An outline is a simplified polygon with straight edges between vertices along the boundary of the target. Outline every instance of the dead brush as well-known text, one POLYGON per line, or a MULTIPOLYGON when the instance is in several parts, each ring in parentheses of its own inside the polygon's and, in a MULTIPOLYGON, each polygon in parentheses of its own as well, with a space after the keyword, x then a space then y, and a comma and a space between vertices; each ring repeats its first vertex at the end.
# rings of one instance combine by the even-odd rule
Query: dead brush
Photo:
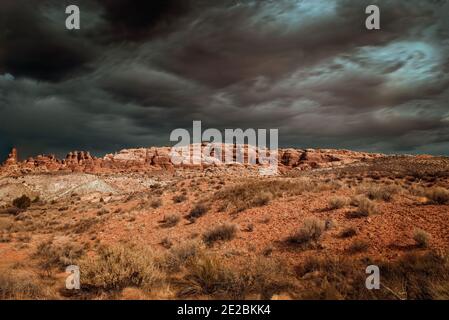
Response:
POLYGON ((266 258, 257 259, 249 262, 244 267, 237 267, 222 261, 220 257, 210 254, 205 254, 197 257, 190 262, 187 266, 187 273, 181 285, 182 287, 178 294, 181 297, 200 295, 208 295, 215 298, 226 299, 244 299, 250 294, 258 294, 263 299, 270 299, 274 294, 286 291, 293 287, 292 283, 293 279, 281 264, 266 258))
POLYGON ((80 262, 81 279, 83 279, 83 287, 86 290, 103 290, 107 292, 121 290, 127 287, 136 287, 151 290, 156 287, 165 283, 165 276, 161 269, 159 261, 161 259, 157 253, 146 248, 142 248, 126 245, 118 245, 110 247, 101 247, 97 256, 85 259, 80 262))
POLYGON ((227 241, 232 240, 235 236, 237 232, 238 228, 235 224, 227 223, 223 223, 207 231, 203 234, 203 240, 206 244, 210 246, 214 244, 215 242, 220 241, 227 241))
POLYGON ((369 243, 365 241, 361 240, 354 240, 356 241, 352 242, 348 249, 349 252, 353 254, 360 253, 366 251, 369 247, 369 243))
POLYGON ((401 192, 402 188, 400 186, 393 184, 386 185, 376 184, 365 184, 367 185, 363 185, 359 188, 359 192, 366 194, 367 197, 371 200, 380 200, 388 202, 392 200, 394 196, 395 195, 401 192))
POLYGON ((47 290, 45 289, 43 285, 36 280, 36 276, 33 274, 21 272, 12 272, 9 271, 5 272, 0 272, 0 300, 11 300, 34 299, 41 299, 48 298, 47 290))
POLYGON ((328 207, 330 210, 334 210, 342 208, 346 206, 348 202, 347 198, 343 197, 334 196, 328 200, 328 207))
POLYGON ((88 232, 94 226, 102 220, 98 217, 86 217, 88 218, 83 218, 74 224, 72 227, 73 232, 79 234, 88 232))
POLYGON ((354 236, 358 233, 357 232, 355 228, 346 228, 340 232, 339 237, 342 238, 349 238, 354 236))
POLYGON ((180 195, 175 195, 172 199, 174 203, 181 203, 187 200, 187 196, 184 194, 178 194, 180 195))
POLYGON ((431 240, 431 235, 427 232, 421 229, 415 229, 414 231, 413 238, 416 243, 417 246, 421 248, 425 248, 429 246, 430 238, 431 240))
POLYGON ((52 241, 54 240, 49 240, 39 244, 36 250, 32 256, 39 261, 39 267, 49 273, 52 268, 57 268, 60 270, 64 270, 67 266, 71 265, 76 264, 79 259, 84 255, 85 248, 81 245, 76 243, 64 242, 57 244, 52 241))
POLYGON ((287 239, 288 242, 292 244, 306 245, 311 243, 315 243, 318 241, 325 230, 325 222, 319 219, 315 218, 309 218, 305 219, 303 224, 299 230, 287 239))
POLYGON ((164 216, 164 218, 161 222, 161 226, 164 228, 169 228, 174 227, 180 222, 181 218, 182 217, 178 214, 177 214, 171 213, 173 214, 168 214, 164 216))
POLYGON ((379 211, 377 205, 372 201, 366 197, 358 197, 354 199, 353 198, 353 202, 357 207, 357 209, 349 214, 350 217, 353 218, 367 217, 371 215, 378 214, 379 214, 379 211))
POLYGON ((449 201, 449 190, 441 187, 434 187, 427 189, 424 194, 426 195, 424 196, 429 199, 432 203, 441 205, 443 204, 447 204, 449 201))
POLYGON ((214 194, 213 199, 225 203, 227 208, 229 208, 234 212, 240 212, 250 208, 263 206, 268 204, 270 201, 280 197, 287 196, 299 195, 305 192, 320 192, 323 188, 324 184, 305 178, 290 179, 283 179, 257 180, 249 179, 239 184, 226 187, 214 194))
POLYGON ((190 240, 173 246, 170 249, 163 259, 162 265, 170 272, 177 272, 191 260, 204 253, 204 245, 202 245, 200 241, 194 240, 190 240))
POLYGON ((209 208, 206 204, 207 203, 203 202, 200 201, 194 206, 186 217, 186 219, 190 220, 192 222, 206 214, 208 212, 209 208))

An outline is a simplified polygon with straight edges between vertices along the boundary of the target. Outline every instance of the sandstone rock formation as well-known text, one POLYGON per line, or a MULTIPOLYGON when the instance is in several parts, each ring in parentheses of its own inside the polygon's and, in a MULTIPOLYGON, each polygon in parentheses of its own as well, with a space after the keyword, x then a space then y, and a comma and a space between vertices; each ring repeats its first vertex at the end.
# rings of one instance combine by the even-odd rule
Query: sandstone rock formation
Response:
POLYGON ((18 163, 18 158, 17 149, 13 147, 7 158, 5 162, 4 161, 4 165, 8 166, 15 165, 18 163))
MULTIPOLYGON (((68 153, 64 160, 59 160, 53 155, 40 155, 22 162, 18 162, 17 149, 13 149, 0 169, 0 173, 50 172, 57 171, 96 173, 119 172, 143 172, 157 170, 199 169, 209 167, 232 166, 255 166, 266 165, 270 155, 269 151, 259 149, 253 146, 230 144, 194 144, 173 150, 169 147, 153 147, 147 148, 125 149, 113 154, 108 154, 101 158, 92 157, 89 152, 81 151, 75 151, 68 153)), ((286 149, 280 149, 273 155, 277 160, 281 173, 291 169, 300 170, 334 167, 360 161, 382 157, 383 155, 379 154, 329 149, 299 149, 290 148, 286 149)))

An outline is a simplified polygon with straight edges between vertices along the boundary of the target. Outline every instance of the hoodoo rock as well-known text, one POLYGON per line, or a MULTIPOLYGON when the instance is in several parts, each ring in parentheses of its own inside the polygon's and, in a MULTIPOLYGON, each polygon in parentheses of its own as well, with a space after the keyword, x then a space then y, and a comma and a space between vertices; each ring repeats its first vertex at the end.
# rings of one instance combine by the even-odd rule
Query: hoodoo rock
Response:
POLYGON ((5 166, 16 165, 18 162, 18 158, 17 149, 13 147, 7 158, 5 162, 4 163, 5 166))

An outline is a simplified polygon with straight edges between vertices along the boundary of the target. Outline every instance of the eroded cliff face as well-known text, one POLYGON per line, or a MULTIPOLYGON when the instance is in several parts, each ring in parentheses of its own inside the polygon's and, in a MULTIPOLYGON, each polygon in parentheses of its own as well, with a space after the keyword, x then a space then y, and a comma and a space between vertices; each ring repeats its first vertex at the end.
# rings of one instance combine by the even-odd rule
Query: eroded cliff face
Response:
MULTIPOLYGON (((266 159, 270 154, 253 146, 226 144, 214 145, 207 147, 206 144, 187 146, 190 150, 190 156, 184 152, 173 153, 170 147, 157 147, 130 149, 125 149, 113 154, 108 154, 101 158, 93 157, 88 151, 72 151, 63 159, 59 159, 52 155, 39 155, 19 162, 17 149, 13 148, 8 157, 0 169, 1 173, 23 173, 64 171, 71 172, 102 173, 115 172, 145 172, 155 170, 166 170, 201 169, 209 167, 220 167, 232 165, 236 166, 261 166, 262 158, 266 159), (194 150, 201 150, 200 157, 196 156, 194 150), (242 156, 240 160, 236 158, 242 156), (224 157, 227 153, 228 158, 224 157)), ((279 150, 274 156, 277 160, 281 173, 289 169, 301 170, 334 167, 365 160, 383 157, 383 155, 379 154, 330 149, 299 149, 289 148, 279 150)))

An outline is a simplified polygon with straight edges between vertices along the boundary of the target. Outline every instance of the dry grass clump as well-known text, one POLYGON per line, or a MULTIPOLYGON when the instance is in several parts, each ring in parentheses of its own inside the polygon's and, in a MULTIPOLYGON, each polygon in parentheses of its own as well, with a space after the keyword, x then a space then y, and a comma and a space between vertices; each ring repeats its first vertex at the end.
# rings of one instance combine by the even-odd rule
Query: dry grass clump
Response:
POLYGON ((78 221, 73 227, 73 232, 79 234, 88 232, 92 227, 101 221, 98 217, 86 217, 88 218, 83 218, 78 221))
POLYGON ((57 244, 51 240, 44 242, 40 243, 32 256, 40 261, 40 268, 49 272, 53 268, 58 268, 61 270, 65 270, 66 267, 70 265, 76 264, 79 259, 84 255, 84 247, 76 243, 65 242, 57 244))
POLYGON ((421 229, 415 229, 414 231, 413 238, 416 243, 417 246, 423 248, 428 247, 431 237, 431 235, 427 232, 421 229))
POLYGON ((392 184, 388 185, 371 184, 362 187, 362 190, 367 196, 370 200, 381 200, 389 202, 393 199, 394 195, 398 194, 401 190, 401 187, 397 185, 392 184))
POLYGON ((282 266, 282 265, 269 259, 261 258, 254 261, 250 261, 247 265, 241 268, 233 267, 229 265, 217 256, 213 255, 201 255, 189 263, 187 267, 187 274, 184 279, 183 287, 178 294, 183 297, 190 295, 208 295, 215 298, 226 299, 243 299, 252 294, 258 295, 263 299, 269 299, 275 294, 287 291, 288 289, 292 288, 292 279, 282 266))
POLYGON ((150 207, 154 209, 159 208, 162 204, 162 200, 159 198, 157 198, 150 201, 150 207))
POLYGON ((352 228, 347 228, 343 230, 342 230, 340 234, 338 235, 342 238, 349 238, 355 236, 357 233, 356 229, 352 228))
POLYGON ((365 217, 379 213, 377 206, 374 202, 369 199, 365 197, 357 197, 355 201, 356 207, 357 205, 357 209, 356 211, 351 213, 350 216, 355 218, 360 217, 365 217))
POLYGON ((200 242, 195 240, 190 240, 176 245, 171 247, 169 251, 166 255, 163 260, 163 266, 170 272, 175 272, 180 271, 181 267, 190 262, 190 260, 195 258, 204 252, 204 249, 200 242))
POLYGON ((309 218, 304 220, 304 222, 300 229, 294 234, 288 238, 288 242, 295 244, 308 244, 312 242, 317 242, 325 230, 325 222, 319 219, 315 218, 309 218))
POLYGON ((434 187, 427 189, 425 192, 425 197, 429 199, 432 203, 439 204, 445 204, 449 202, 449 190, 446 189, 441 187, 434 187))
POLYGON ((421 186, 415 186, 415 185, 410 188, 410 193, 413 195, 420 197, 425 197, 430 204, 445 204, 449 202, 449 190, 442 187, 432 187, 428 188, 421 186))
POLYGON ((178 195, 175 195, 173 198, 173 202, 176 203, 180 203, 186 201, 187 199, 186 195, 182 194, 178 195))
POLYGON ((17 209, 25 210, 31 206, 31 200, 28 196, 24 195, 21 196, 21 197, 14 199, 12 203, 14 207, 19 208, 17 209))
POLYGON ((234 224, 228 223, 224 223, 219 225, 218 225, 207 231, 203 234, 203 240, 206 244, 211 245, 218 241, 227 241, 232 240, 235 236, 237 232, 237 226, 234 224))
MULTIPOLYGON (((407 254, 399 260, 395 261, 382 262, 378 264, 381 270, 382 282, 394 291, 401 293, 402 299, 417 300, 445 300, 449 299, 449 259, 447 255, 444 255, 431 251, 423 253, 416 252, 407 254)), ((391 293, 389 297, 391 300, 391 293)))
POLYGON ((137 287, 149 290, 162 283, 164 279, 164 275, 158 262, 158 256, 150 249, 119 245, 100 249, 97 257, 84 260, 80 263, 81 278, 82 289, 95 290, 117 291, 127 287, 137 287))
POLYGON ((347 200, 345 197, 341 197, 335 196, 328 200, 328 206, 330 210, 340 209, 341 208, 345 207, 348 201, 347 200))
POLYGON ((255 196, 252 202, 255 207, 261 207, 267 205, 271 200, 273 196, 272 195, 270 192, 261 192, 261 193, 255 196))
POLYGON ((302 281, 303 290, 298 293, 297 299, 340 299, 353 300, 376 299, 407 299, 411 300, 418 299, 449 299, 449 258, 432 252, 427 252, 423 254, 417 253, 407 254, 398 260, 362 261, 346 257, 337 259, 331 258, 317 258, 313 257, 308 259, 295 270, 302 281), (366 275, 365 268, 371 264, 379 266, 381 274, 381 290, 367 290, 365 286, 366 275))
POLYGON ((240 212, 250 208, 263 206, 267 204, 273 199, 285 196, 298 195, 307 192, 313 192, 322 191, 324 184, 310 179, 302 178, 297 178, 295 179, 282 179, 258 180, 250 179, 237 185, 228 186, 221 190, 216 192, 214 196, 214 200, 223 201, 234 212, 240 212))
POLYGON ((223 264, 221 260, 214 256, 206 255, 202 255, 191 261, 188 265, 188 273, 185 278, 184 288, 179 293, 181 296, 203 294, 209 295, 224 294, 229 294, 233 295, 235 290, 234 286, 236 281, 236 275, 231 268, 223 264))
POLYGON ((43 288, 42 284, 38 283, 36 279, 36 275, 29 274, 25 273, 21 273, 6 271, 2 271, 0 274, 0 300, 17 300, 40 299, 45 298, 47 294, 43 288))
POLYGON ((356 253, 360 253, 366 251, 369 247, 369 243, 365 242, 367 241, 360 240, 356 240, 349 246, 348 250, 349 252, 354 254, 356 253))
POLYGON ((205 203, 201 202, 200 202, 195 205, 186 217, 189 220, 193 222, 204 215, 208 212, 209 208, 205 203))
POLYGON ((366 277, 365 270, 366 266, 348 258, 332 258, 328 257, 320 258, 312 256, 308 258, 296 268, 296 274, 302 281, 303 288, 294 298, 309 300, 320 300, 367 299, 372 298, 371 293, 372 290, 367 290, 365 286, 365 281, 366 277))
POLYGON ((163 221, 161 222, 161 226, 165 228, 168 228, 176 226, 180 221, 181 220, 181 216, 178 214, 173 214, 175 213, 171 214, 165 215, 163 221))

